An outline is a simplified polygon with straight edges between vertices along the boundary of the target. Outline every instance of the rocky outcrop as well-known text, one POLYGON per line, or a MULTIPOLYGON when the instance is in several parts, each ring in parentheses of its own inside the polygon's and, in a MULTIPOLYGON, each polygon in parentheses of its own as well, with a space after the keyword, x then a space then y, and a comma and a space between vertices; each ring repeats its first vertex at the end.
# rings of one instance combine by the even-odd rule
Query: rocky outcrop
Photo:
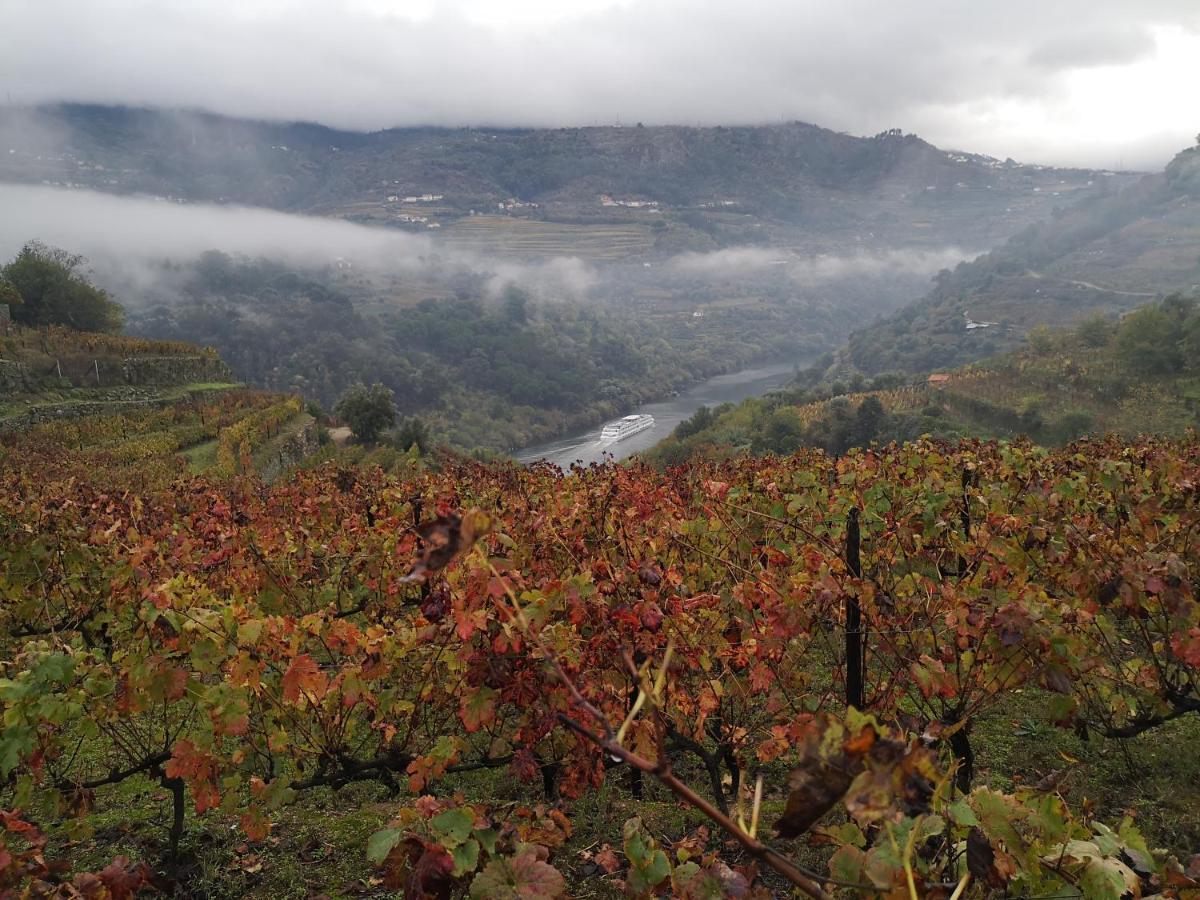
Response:
POLYGON ((14 361, 0 359, 0 395, 20 393, 31 389, 32 381, 28 368, 22 363, 14 361))

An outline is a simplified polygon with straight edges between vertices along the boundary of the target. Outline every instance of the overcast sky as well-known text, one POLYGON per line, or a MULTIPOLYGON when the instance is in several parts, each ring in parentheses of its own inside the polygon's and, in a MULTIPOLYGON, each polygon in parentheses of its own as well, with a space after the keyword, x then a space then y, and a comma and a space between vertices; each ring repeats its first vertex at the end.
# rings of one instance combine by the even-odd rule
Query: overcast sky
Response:
POLYGON ((0 88, 14 104, 62 100, 196 107, 233 115, 315 121, 356 130, 419 124, 546 126, 624 123, 740 124, 799 119, 863 135, 898 126, 943 146, 1043 162, 1157 168, 1200 133, 1200 0, 552 0, 0 0, 0 88))

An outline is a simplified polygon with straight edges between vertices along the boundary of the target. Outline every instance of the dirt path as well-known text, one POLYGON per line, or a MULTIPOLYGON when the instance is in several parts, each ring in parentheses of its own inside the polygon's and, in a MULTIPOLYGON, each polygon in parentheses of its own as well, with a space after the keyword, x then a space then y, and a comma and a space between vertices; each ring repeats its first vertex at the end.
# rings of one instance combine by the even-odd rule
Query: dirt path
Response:
POLYGON ((342 447, 349 441, 352 435, 351 428, 344 426, 329 429, 329 436, 337 446, 342 447))
POLYGON ((1138 292, 1128 291, 1105 287, 1087 281, 1069 280, 1069 284, 1108 293, 1124 296, 1150 298, 1154 298, 1158 294, 1151 292, 1138 292))
MULTIPOLYGON (((1088 281, 1065 279, 1055 279, 1074 286, 1081 287, 1101 292, 1124 296, 1148 298, 1154 298, 1158 294, 1151 292, 1140 292, 1128 291, 1102 286, 1088 281)), ((1026 270, 1025 274, 1037 280, 1041 280, 1047 277, 1042 273, 1031 270, 1026 270)))

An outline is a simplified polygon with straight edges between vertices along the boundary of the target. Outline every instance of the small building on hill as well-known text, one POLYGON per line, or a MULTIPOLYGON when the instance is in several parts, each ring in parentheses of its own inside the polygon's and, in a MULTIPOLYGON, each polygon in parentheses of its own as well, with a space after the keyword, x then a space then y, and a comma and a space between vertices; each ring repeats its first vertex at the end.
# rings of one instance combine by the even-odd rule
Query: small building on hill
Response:
POLYGON ((951 382, 951 375, 946 373, 935 373, 928 376, 927 383, 932 387, 941 389, 951 382))

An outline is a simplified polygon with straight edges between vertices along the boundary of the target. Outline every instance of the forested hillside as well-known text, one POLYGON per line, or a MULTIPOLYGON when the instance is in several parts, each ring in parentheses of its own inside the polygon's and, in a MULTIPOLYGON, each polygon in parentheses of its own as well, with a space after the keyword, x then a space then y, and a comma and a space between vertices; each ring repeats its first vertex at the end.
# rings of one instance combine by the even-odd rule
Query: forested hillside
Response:
POLYGON ((1079 444, 1061 451, 976 442, 690 466, 662 475, 638 465, 562 472, 451 460, 398 479, 334 464, 267 487, 252 479, 100 470, 64 443, 40 439, 0 444, 1 792, 5 809, 0 882, 15 891, 130 891, 147 884, 200 896, 419 895, 548 898, 568 895, 805 896, 1187 896, 1197 885, 1196 754, 1200 704, 1200 611, 1196 589, 1200 449, 1194 439, 1079 444))
POLYGON ((936 287, 926 298, 852 334, 844 360, 867 374, 892 371, 917 372, 969 362, 1018 346, 1032 326, 1073 324, 1094 313, 1116 314, 1177 291, 1193 291, 1200 287, 1200 150, 1200 146, 1181 152, 1161 174, 1150 175, 1123 190, 1087 200, 1017 235, 997 249, 938 277, 936 287))
POLYGON ((175 268, 166 284, 138 304, 130 319, 131 330, 155 338, 194 340, 214 346, 243 378, 266 389, 299 392, 331 409, 339 396, 355 382, 383 383, 393 390, 402 413, 428 419, 438 439, 468 449, 480 447, 506 451, 620 414, 644 400, 660 396, 700 378, 735 370, 761 358, 800 359, 827 345, 826 334, 839 328, 842 316, 811 303, 746 301, 711 310, 699 321, 690 311, 628 309, 606 303, 538 301, 514 287, 495 301, 469 291, 410 304, 388 302, 387 288, 363 288, 328 270, 299 270, 265 260, 245 260, 210 252, 192 266, 175 268))
POLYGON ((893 375, 816 383, 825 370, 822 363, 799 377, 809 383, 725 408, 701 410, 646 456, 658 464, 672 464, 697 456, 722 458, 742 453, 789 453, 801 447, 818 447, 838 455, 851 448, 913 439, 921 435, 1014 438, 1022 435, 1047 444, 1060 444, 1090 434, 1179 434, 1200 426, 1200 300, 1176 295, 1150 304, 1119 319, 1097 313, 1074 329, 1035 328, 1026 347, 958 369, 913 377, 893 375))

